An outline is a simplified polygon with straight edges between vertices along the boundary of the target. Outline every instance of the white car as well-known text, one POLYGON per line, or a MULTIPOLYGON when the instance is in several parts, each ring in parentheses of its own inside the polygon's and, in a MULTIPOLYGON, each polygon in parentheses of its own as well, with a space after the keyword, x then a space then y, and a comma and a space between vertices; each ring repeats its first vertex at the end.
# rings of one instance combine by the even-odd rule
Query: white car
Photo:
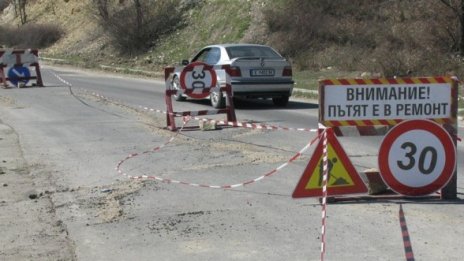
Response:
MULTIPOLYGON (((291 64, 276 51, 269 46, 253 44, 219 44, 205 47, 194 56, 190 61, 186 60, 181 61, 184 66, 192 62, 201 62, 225 69, 229 72, 232 87, 233 97, 252 98, 271 98, 276 106, 286 106, 293 91, 292 69, 291 64)), ((211 105, 216 108, 221 108, 225 106, 224 94, 214 90, 210 95, 211 105)), ((181 90, 179 81, 180 71, 176 71, 172 79, 172 86, 174 89, 181 90)), ((173 97, 178 101, 185 100, 186 97, 180 92, 173 97)), ((220 79, 217 80, 220 84, 220 79)))

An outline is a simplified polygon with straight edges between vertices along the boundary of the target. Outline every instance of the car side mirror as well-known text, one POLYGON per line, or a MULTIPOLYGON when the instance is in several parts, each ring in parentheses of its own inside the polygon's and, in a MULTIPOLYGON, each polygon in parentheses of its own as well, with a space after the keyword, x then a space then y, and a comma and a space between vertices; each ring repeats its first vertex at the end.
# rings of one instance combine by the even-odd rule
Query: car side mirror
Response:
POLYGON ((187 60, 183 60, 182 59, 181 64, 185 66, 189 64, 189 61, 187 60))

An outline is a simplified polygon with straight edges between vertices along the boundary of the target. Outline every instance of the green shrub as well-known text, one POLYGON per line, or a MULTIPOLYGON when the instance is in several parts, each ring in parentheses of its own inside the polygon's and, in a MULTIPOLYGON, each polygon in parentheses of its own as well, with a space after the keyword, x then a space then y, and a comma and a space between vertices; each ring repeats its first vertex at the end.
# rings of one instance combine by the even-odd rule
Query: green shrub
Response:
POLYGON ((175 30, 182 25, 182 17, 183 9, 179 7, 180 0, 152 0, 148 1, 138 1, 139 7, 134 2, 110 14, 104 16, 100 15, 100 24, 108 33, 112 43, 121 54, 130 56, 145 52, 156 45, 161 36, 165 35, 175 30))
POLYGON ((447 8, 439 1, 419 0, 415 1, 359 0, 289 0, 273 2, 264 11, 264 17, 269 34, 268 43, 278 49, 285 55, 291 57, 296 69, 308 69, 317 70, 327 67, 335 67, 341 70, 376 72, 388 77, 392 76, 411 75, 442 74, 450 70, 464 73, 462 69, 458 70, 460 58, 456 53, 456 45, 457 25, 456 18, 451 9, 447 8))

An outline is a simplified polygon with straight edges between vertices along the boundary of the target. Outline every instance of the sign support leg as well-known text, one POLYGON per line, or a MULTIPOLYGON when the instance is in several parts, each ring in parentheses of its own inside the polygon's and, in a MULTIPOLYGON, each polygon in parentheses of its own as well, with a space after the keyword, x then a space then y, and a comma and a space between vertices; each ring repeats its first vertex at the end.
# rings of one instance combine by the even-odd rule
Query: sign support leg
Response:
POLYGON ((166 67, 164 70, 165 81, 166 83, 165 99, 167 114, 166 113, 167 128, 172 131, 176 130, 172 101, 172 95, 176 93, 176 90, 172 90, 171 82, 169 80, 170 75, 174 72, 175 68, 173 67, 166 67))
MULTIPOLYGON (((451 109, 451 118, 454 123, 452 124, 444 124, 443 126, 448 133, 449 133, 453 140, 456 149, 457 147, 457 134, 458 126, 457 122, 458 102, 458 82, 459 82, 457 78, 451 78, 453 79, 451 96, 452 100, 451 109)), ((457 199, 457 162, 456 164, 455 169, 452 177, 448 183, 445 187, 441 189, 440 194, 441 200, 457 199)), ((455 153, 457 154, 457 148, 455 153)))
POLYGON ((441 191, 441 199, 444 200, 448 200, 457 199, 457 172, 456 170, 453 174, 453 176, 449 182, 441 191))
POLYGON ((3 82, 4 88, 7 88, 8 86, 6 78, 4 71, 4 68, 2 67, 0 67, 0 73, 1 81, 3 82))
POLYGON ((40 71, 40 67, 38 63, 35 66, 36 70, 37 84, 37 86, 44 87, 44 85, 42 79, 41 73, 40 71))
POLYGON ((167 125, 168 129, 172 131, 176 130, 175 120, 174 115, 172 103, 172 92, 171 90, 167 90, 166 93, 165 98, 167 110, 166 119, 167 117, 167 125))
POLYGON ((228 83, 225 88, 226 90, 226 101, 227 117, 227 121, 230 122, 235 122, 237 121, 236 117, 234 104, 233 101, 231 86, 228 83))
MULTIPOLYGON (((457 164, 456 167, 452 177, 445 187, 441 189, 440 194, 440 198, 443 200, 450 200, 457 199, 457 164)), ((444 127, 448 132, 453 139, 454 144, 457 149, 457 126, 456 124, 453 126, 445 123, 444 127)))

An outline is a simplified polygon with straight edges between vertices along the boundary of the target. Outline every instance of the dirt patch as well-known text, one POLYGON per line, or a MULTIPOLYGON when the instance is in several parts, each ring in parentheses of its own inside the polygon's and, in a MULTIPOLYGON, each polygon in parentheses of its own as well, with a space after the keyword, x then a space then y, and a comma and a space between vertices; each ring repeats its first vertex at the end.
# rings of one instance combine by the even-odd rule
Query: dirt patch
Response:
MULTIPOLYGON (((196 147, 200 147, 204 150, 210 151, 213 150, 219 152, 229 151, 230 152, 241 152, 249 163, 275 163, 286 162, 289 156, 281 153, 273 153, 269 151, 263 151, 263 148, 259 148, 252 144, 228 142, 223 140, 220 142, 209 142, 185 139, 184 137, 178 136, 178 142, 195 144, 196 147)), ((130 113, 136 113, 140 121, 150 128, 154 132, 159 135, 168 136, 172 136, 174 133, 155 126, 165 126, 165 121, 164 114, 154 115, 157 117, 153 117, 153 113, 149 113, 149 112, 133 105, 126 104, 122 101, 116 100, 109 97, 96 96, 96 95, 85 90, 81 90, 76 94, 83 98, 101 102, 105 105, 110 106, 115 106, 124 110, 130 113)), ((245 133, 241 133, 235 136, 235 138, 239 138, 241 136, 247 136, 260 135, 261 131, 254 131, 252 130, 245 133)), ((194 169, 200 169, 213 167, 210 165, 196 165, 194 169)))
POLYGON ((15 104, 15 100, 13 98, 6 96, 0 95, 0 104, 5 105, 3 106, 13 107, 15 104))
POLYGON ((125 199, 132 194, 136 193, 144 186, 144 182, 140 181, 126 180, 126 181, 104 186, 98 186, 90 188, 84 187, 80 187, 76 189, 70 189, 63 191, 57 191, 53 193, 52 198, 56 209, 64 214, 65 221, 76 221, 84 224, 88 226, 95 225, 117 221, 125 216, 123 209, 125 199))
POLYGON ((170 235, 175 236, 190 237, 194 235, 203 235, 206 233, 200 225, 195 221, 198 219, 202 219, 205 214, 207 216, 213 213, 210 211, 196 211, 194 212, 190 212, 177 214, 170 216, 163 216, 152 222, 147 225, 148 230, 153 233, 161 237, 163 235, 170 235))

